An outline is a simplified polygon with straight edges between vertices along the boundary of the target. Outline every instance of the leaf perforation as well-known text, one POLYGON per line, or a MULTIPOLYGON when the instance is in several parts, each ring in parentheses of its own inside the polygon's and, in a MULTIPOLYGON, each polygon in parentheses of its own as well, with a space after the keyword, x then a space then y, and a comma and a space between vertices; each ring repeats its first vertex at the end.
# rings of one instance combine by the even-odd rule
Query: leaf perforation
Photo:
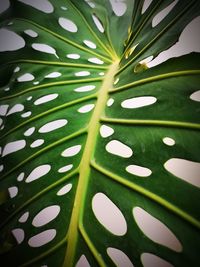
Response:
POLYGON ((125 70, 129 65, 130 67, 130 64, 134 62, 135 58, 136 59, 146 50, 161 36, 174 24, 176 23, 176 22, 190 7, 191 6, 193 5, 194 1, 192 1, 181 11, 183 12, 179 12, 181 13, 173 19, 171 21, 167 26, 163 28, 161 32, 157 35, 143 48, 139 51, 138 52, 133 58, 129 60, 129 62, 122 67, 118 72, 118 74, 125 70))
POLYGON ((87 26, 89 30, 95 38, 99 44, 105 51, 106 52, 111 56, 111 58, 115 59, 116 58, 116 54, 114 49, 113 48, 112 43, 111 43, 109 39, 109 41, 111 46, 111 47, 109 50, 98 37, 89 25, 86 19, 80 11, 75 7, 74 2, 73 4, 71 0, 69 2, 79 14, 82 18, 87 26))
POLYGON ((49 186, 42 190, 26 201, 20 206, 16 209, 2 222, 1 221, 0 228, 1 228, 5 227, 13 218, 18 216, 20 213, 22 211, 30 205, 36 200, 38 199, 47 193, 54 189, 60 185, 64 183, 75 176, 76 175, 77 175, 79 171, 79 167, 78 167, 66 175, 60 178, 60 179, 49 186))
POLYGON ((113 62, 112 61, 112 60, 104 56, 99 54, 84 47, 66 38, 61 35, 50 30, 32 21, 27 19, 17 18, 14 19, 24 22, 23 21, 33 25, 38 28, 42 30, 47 33, 48 33, 57 38, 63 41, 68 44, 72 45, 72 46, 77 48, 88 53, 96 56, 100 58, 109 63, 113 62))
POLYGON ((79 98, 63 104, 57 106, 51 109, 49 109, 35 116, 34 116, 19 124, 15 127, 5 133, 4 135, 0 136, 0 140, 4 139, 4 138, 17 130, 18 130, 24 126, 25 126, 30 123, 43 117, 52 113, 56 111, 62 110, 62 109, 75 106, 76 104, 83 103, 88 100, 96 99, 97 97, 97 93, 90 95, 85 97, 79 98))
POLYGON ((23 95, 27 93, 35 90, 40 89, 56 86, 62 85, 73 84, 77 84, 86 83, 102 81, 103 78, 101 77, 97 77, 99 78, 91 78, 76 80, 68 80, 56 82, 47 83, 31 87, 24 89, 18 93, 10 95, 6 97, 2 97, 1 100, 2 101, 13 98, 23 95))
POLYGON ((35 153, 33 154, 29 157, 22 161, 17 165, 13 168, 3 175, 2 174, 1 180, 6 178, 9 175, 32 160, 33 159, 34 159, 45 152, 65 142, 75 138, 76 137, 80 136, 86 133, 87 133, 87 128, 85 128, 80 130, 79 130, 72 134, 58 140, 57 140, 49 145, 39 150, 35 153))
POLYGON ((169 210, 174 214, 183 219, 195 227, 199 229, 200 229, 200 221, 199 221, 195 218, 180 208, 176 206, 159 196, 144 188, 143 187, 136 184, 125 179, 125 178, 113 173, 112 173, 103 167, 98 164, 93 160, 92 159, 91 164, 91 165, 94 169, 98 171, 110 179, 111 179, 134 191, 152 200, 168 210, 169 210))

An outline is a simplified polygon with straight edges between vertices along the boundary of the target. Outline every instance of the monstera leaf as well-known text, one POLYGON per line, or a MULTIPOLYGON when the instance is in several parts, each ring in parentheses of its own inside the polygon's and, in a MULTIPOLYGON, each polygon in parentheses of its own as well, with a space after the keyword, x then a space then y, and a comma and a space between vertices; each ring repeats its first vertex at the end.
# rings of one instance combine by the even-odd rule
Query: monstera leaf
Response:
POLYGON ((170 59, 160 64, 151 64, 146 61, 154 59, 177 42, 181 33, 190 22, 199 15, 200 1, 176 0, 149 1, 129 0, 124 1, 104 0, 12 0, 1 14, 1 32, 5 33, 5 38, 1 38, 1 77, 0 81, 1 91, 1 171, 0 188, 1 266, 62 267, 112 266, 129 267, 145 267, 198 266, 199 261, 200 239, 199 231, 200 225, 199 190, 200 182, 198 174, 200 158, 199 147, 200 142, 199 69, 200 56, 197 52, 170 59))

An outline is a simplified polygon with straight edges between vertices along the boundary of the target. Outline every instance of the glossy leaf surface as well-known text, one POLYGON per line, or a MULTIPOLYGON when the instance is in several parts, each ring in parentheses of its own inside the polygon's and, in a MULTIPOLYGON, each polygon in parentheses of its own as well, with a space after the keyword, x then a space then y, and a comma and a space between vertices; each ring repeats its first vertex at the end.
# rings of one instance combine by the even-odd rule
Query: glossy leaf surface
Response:
POLYGON ((0 186, 1 243, 0 248, 2 262, 9 266, 77 267, 94 266, 144 267, 197 266, 199 261, 198 253, 200 248, 199 230, 200 226, 199 217, 200 158, 199 149, 200 111, 199 107, 200 57, 197 52, 172 58, 149 69, 145 60, 151 56, 155 59, 159 54, 174 45, 187 25, 199 15, 200 1, 180 1, 152 1, 145 11, 146 1, 76 0, 43 0, 39 1, 21 0, 13 0, 1 14, 1 37, 0 54, 1 68, 0 72, 1 158, 0 169, 1 173, 0 186))

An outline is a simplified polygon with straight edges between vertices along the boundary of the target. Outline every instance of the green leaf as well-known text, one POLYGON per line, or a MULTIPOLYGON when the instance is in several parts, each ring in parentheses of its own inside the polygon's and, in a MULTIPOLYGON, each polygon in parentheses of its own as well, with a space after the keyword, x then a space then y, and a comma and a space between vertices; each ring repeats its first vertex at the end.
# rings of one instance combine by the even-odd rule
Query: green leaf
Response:
POLYGON ((199 107, 200 55, 196 52, 170 59, 149 69, 145 59, 151 56, 155 59, 160 53, 175 45, 186 25, 199 15, 200 1, 175 1, 169 0, 153 1, 144 13, 146 1, 82 0, 43 0, 39 1, 19 0, 11 0, 8 8, 1 13, 1 30, 6 36, 1 40, 0 51, 1 68, 0 73, 1 156, 0 171, 1 175, 0 212, 1 217, 0 228, 0 260, 6 266, 56 267, 87 266, 149 267, 174 266, 180 267, 197 266, 200 246, 199 230, 200 226, 199 191, 200 156, 199 151, 200 111, 199 107), (168 13, 164 18, 155 16, 168 9, 168 13))

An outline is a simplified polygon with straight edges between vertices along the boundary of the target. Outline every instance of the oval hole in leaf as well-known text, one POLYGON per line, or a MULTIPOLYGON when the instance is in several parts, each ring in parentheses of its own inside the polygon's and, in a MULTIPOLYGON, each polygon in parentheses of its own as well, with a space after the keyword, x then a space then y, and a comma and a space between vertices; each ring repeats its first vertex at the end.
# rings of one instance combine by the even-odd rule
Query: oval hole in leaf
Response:
POLYGON ((75 92, 86 92, 94 90, 96 87, 97 86, 91 85, 86 85, 88 86, 84 86, 74 89, 75 92))
POLYGON ((72 188, 72 184, 70 184, 72 183, 68 184, 62 187, 57 193, 58 196, 61 196, 67 194, 72 188))
POLYGON ((175 140, 169 137, 165 137, 161 140, 163 140, 163 143, 169 146, 171 146, 175 145, 175 140))
POLYGON ((31 143, 30 147, 32 148, 35 148, 41 146, 44 142, 44 140, 42 139, 38 139, 36 140, 32 143, 31 143))
POLYGON ((114 132, 113 128, 110 127, 106 125, 102 125, 100 128, 100 133, 101 137, 106 138, 112 135, 114 132))
POLYGON ((38 179, 42 177, 48 173, 51 169, 51 166, 47 164, 43 165, 42 165, 35 168, 29 175, 26 180, 26 183, 29 183, 38 179))
POLYGON ((34 103, 34 105, 40 105, 53 100, 57 98, 58 96, 58 94, 51 94, 44 96, 37 99, 34 103))
POLYGON ((81 145, 77 145, 70 147, 63 151, 61 155, 64 157, 71 157, 76 155, 80 152, 81 148, 81 145))
POLYGON ((107 253, 114 263, 115 263, 117 267, 134 267, 134 266, 127 255, 122 251, 118 249, 112 247, 108 247, 110 248, 107 248, 107 253))
POLYGON ((152 173, 153 172, 149 169, 148 168, 136 165, 130 165, 126 167, 126 171, 130 173, 131 174, 142 177, 147 177, 151 175, 152 173))
POLYGON ((113 10, 116 16, 120 16, 124 15, 127 9, 127 5, 125 1, 123 0, 117 0, 119 1, 113 0, 109 0, 111 4, 113 10))
POLYGON ((72 169, 73 168, 73 164, 68 164, 70 165, 67 165, 63 167, 62 167, 57 171, 60 173, 64 173, 72 169))
POLYGON ((130 99, 124 100, 121 104, 122 107, 124 108, 131 109, 138 108, 154 104, 157 100, 155 97, 149 96, 142 96, 140 97, 135 97, 130 99))
POLYGON ((92 200, 92 209, 98 221, 109 231, 113 234, 118 236, 122 236, 126 234, 127 230, 127 224, 125 219, 122 213, 118 207, 104 194, 102 193, 96 193, 92 200))
POLYGON ((95 14, 93 14, 92 17, 95 24, 98 30, 102 33, 104 32, 104 29, 102 24, 95 14))
POLYGON ((40 52, 42 52, 55 55, 58 59, 57 53, 56 55, 56 50, 52 47, 46 44, 40 43, 33 43, 32 46, 33 49, 36 50, 40 52))
POLYGON ((20 244, 24 241, 25 235, 24 230, 20 228, 15 228, 17 229, 13 229, 12 232, 12 233, 16 240, 18 244, 20 244))
POLYGON ((6 156, 7 155, 18 151, 22 149, 26 146, 26 141, 24 140, 17 140, 19 141, 14 141, 7 144, 5 146, 3 150, 2 157, 6 156))
POLYGON ((10 1, 8 0, 1 0, 0 9, 0 14, 7 10, 10 6, 10 1))
POLYGON ((34 38, 38 36, 38 35, 39 34, 34 31, 30 29, 28 29, 23 32, 25 33, 29 36, 34 38))
POLYGON ((142 9, 141 14, 145 13, 151 4, 153 0, 145 0, 143 4, 143 5, 142 9))
POLYGON ((0 52, 11 51, 19 50, 25 46, 25 42, 23 38, 14 32, 6 29, 5 28, 1 28, 3 29, 0 29, 0 41, 1 39, 0 46, 0 52))
POLYGON ((119 156, 125 158, 130 158, 132 156, 133 152, 131 148, 121 142, 117 140, 113 140, 109 142, 106 146, 106 148, 107 152, 111 153, 111 154, 119 156))
POLYGON ((72 59, 79 59, 80 57, 80 55, 78 54, 67 54, 66 57, 72 59))
POLYGON ((91 111, 94 107, 96 105, 92 104, 88 104, 78 109, 78 112, 81 113, 87 113, 91 111))
POLYGON ((18 221, 21 223, 25 223, 28 219, 29 215, 29 212, 25 212, 19 219, 18 221))
POLYGON ((40 211, 34 218, 32 222, 32 225, 36 227, 40 227, 47 224, 53 220, 59 215, 60 211, 60 206, 56 205, 52 205, 52 206, 47 207, 40 211))
POLYGON ((35 129, 35 127, 32 127, 30 128, 24 132, 25 137, 26 136, 30 136, 34 133, 35 129))
POLYGON ((75 23, 72 21, 68 19, 61 17, 58 21, 61 27, 66 30, 70 32, 74 33, 78 31, 78 29, 75 23))
POLYGON ((82 255, 76 264, 75 267, 91 267, 86 257, 84 256, 86 255, 82 255))
POLYGON ((170 12, 172 10, 179 0, 176 0, 173 2, 168 6, 161 11, 157 14, 155 16, 152 21, 152 26, 153 28, 159 24, 170 12))
POLYGON ((101 60, 97 58, 89 58, 88 61, 92 63, 100 65, 105 63, 101 60))
POLYGON ((200 181, 199 177, 200 171, 200 164, 199 162, 195 162, 184 159, 176 158, 171 158, 173 159, 169 159, 164 165, 165 169, 177 177, 195 186, 200 188, 200 181))
POLYGON ((44 125, 39 129, 39 133, 46 133, 56 130, 65 126, 68 122, 66 119, 59 119, 61 120, 57 120, 49 122, 44 125))
POLYGON ((56 78, 61 76, 62 74, 59 72, 53 72, 45 76, 45 78, 56 78))
POLYGON ((8 191, 11 199, 12 198, 13 198, 17 196, 18 192, 18 187, 14 186, 10 187, 9 186, 8 191))
POLYGON ((143 233, 149 238, 155 242, 162 245, 167 247, 177 252, 181 252, 182 250, 182 246, 180 242, 177 238, 172 232, 169 228, 156 218, 151 215, 140 207, 136 207, 134 208, 133 209, 133 215, 135 219, 137 224, 143 233))
POLYGON ((155 255, 150 253, 142 253, 141 258, 142 263, 144 267, 174 267, 174 265, 155 255))
POLYGON ((190 99, 194 101, 200 102, 200 90, 199 90, 195 92, 190 95, 190 99))
POLYGON ((55 238, 56 234, 56 230, 54 229, 51 229, 44 231, 34 236, 29 239, 28 243, 30 247, 40 247, 50 242, 55 238))
POLYGON ((51 1, 45 0, 33 0, 35 1, 31 0, 18 0, 18 1, 30 6, 39 10, 43 12, 48 14, 53 12, 54 10, 53 5, 49 2, 51 1))
POLYGON ((92 49, 96 49, 96 44, 95 44, 92 42, 88 40, 84 40, 83 43, 88 47, 92 49))
POLYGON ((24 105, 20 104, 16 104, 8 111, 7 116, 12 114, 15 113, 20 112, 24 110, 24 105))

